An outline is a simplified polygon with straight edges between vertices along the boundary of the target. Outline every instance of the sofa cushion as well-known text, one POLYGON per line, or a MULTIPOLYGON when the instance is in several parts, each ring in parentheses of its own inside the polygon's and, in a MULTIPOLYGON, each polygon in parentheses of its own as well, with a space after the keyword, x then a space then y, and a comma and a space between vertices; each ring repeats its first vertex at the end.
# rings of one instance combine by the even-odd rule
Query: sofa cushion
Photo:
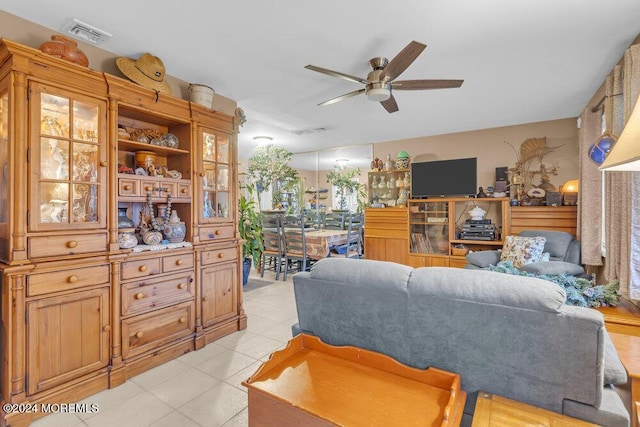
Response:
POLYGON ((608 333, 604 333, 604 384, 617 385, 626 384, 628 379, 626 371, 618 356, 614 345, 608 333))
POLYGON ((540 262, 524 265, 519 269, 527 272, 539 275, 545 274, 550 275, 568 274, 576 276, 584 273, 584 268, 580 265, 570 263, 561 261, 548 261, 546 262, 540 262))
POLYGON ((516 268, 519 268, 527 264, 538 262, 542 254, 546 240, 546 238, 539 236, 535 237, 507 236, 502 251, 500 261, 511 261, 516 268))
POLYGON ((491 251, 481 251, 471 252, 466 255, 466 259, 469 264, 472 264, 480 268, 486 268, 492 265, 496 265, 500 260, 500 252, 493 250, 491 251))
POLYGON ((519 236, 526 237, 544 237, 546 240, 544 248, 544 252, 549 252, 552 259, 557 259, 564 260, 568 248, 570 244, 574 239, 570 233, 558 231, 544 230, 526 230, 519 233, 519 236))
POLYGON ((434 298, 465 301, 469 301, 480 304, 489 304, 556 313, 561 311, 566 299, 566 294, 564 290, 554 283, 533 277, 520 277, 516 279, 509 275, 483 270, 454 269, 445 267, 422 267, 414 270, 409 281, 409 290, 410 294, 430 295, 434 298))

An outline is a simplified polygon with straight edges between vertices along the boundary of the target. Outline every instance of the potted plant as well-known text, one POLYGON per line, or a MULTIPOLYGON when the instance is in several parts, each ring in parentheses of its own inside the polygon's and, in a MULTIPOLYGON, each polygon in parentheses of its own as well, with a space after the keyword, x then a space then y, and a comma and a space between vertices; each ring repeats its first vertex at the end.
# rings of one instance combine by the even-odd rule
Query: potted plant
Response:
POLYGON ((246 285, 250 271, 252 262, 258 268, 260 264, 261 257, 264 249, 263 244, 263 239, 261 215, 259 211, 257 202, 252 199, 254 192, 254 187, 251 185, 246 185, 246 196, 244 193, 240 195, 238 212, 239 216, 239 221, 238 228, 241 239, 245 241, 242 246, 243 266, 243 286, 246 285))
MULTIPOLYGON (((360 190, 360 183, 355 178, 361 174, 359 168, 349 169, 342 165, 335 165, 332 171, 328 172, 326 178, 328 183, 330 183, 337 188, 336 195, 339 199, 339 209, 347 209, 347 205, 346 200, 347 194, 360 190)), ((360 194, 358 194, 359 198, 360 194)))
POLYGON ((272 195, 272 209, 278 209, 282 191, 285 183, 297 181, 299 176, 297 171, 288 164, 293 154, 286 149, 269 144, 265 146, 260 146, 255 149, 254 156, 249 159, 248 174, 256 185, 258 202, 260 204, 260 193, 270 188, 273 190, 272 195))

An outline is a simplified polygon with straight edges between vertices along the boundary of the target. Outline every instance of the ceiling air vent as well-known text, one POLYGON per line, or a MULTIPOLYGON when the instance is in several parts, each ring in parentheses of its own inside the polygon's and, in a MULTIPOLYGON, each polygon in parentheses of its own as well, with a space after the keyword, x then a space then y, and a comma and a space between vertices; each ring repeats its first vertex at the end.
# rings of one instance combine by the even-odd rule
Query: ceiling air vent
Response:
POLYGON ((74 18, 74 19, 62 27, 60 31, 69 34, 77 39, 95 44, 99 44, 112 37, 113 35, 103 30, 97 28, 91 25, 78 20, 74 18))
POLYGON ((291 131, 295 134, 300 135, 306 135, 318 133, 327 131, 328 129, 325 127, 319 127, 317 128, 313 128, 297 130, 291 131))

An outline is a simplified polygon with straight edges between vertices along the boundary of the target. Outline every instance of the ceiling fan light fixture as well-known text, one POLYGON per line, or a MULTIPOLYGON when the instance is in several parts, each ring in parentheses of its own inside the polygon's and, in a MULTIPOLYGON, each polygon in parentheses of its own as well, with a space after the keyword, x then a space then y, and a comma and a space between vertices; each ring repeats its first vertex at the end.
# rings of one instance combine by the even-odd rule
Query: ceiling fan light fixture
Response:
POLYGON ((380 102, 386 100, 391 97, 391 87, 390 83, 386 82, 375 82, 367 84, 365 92, 367 97, 370 101, 380 102))
POLYGON ((384 88, 373 88, 375 89, 371 89, 366 92, 367 97, 369 100, 378 102, 380 101, 384 101, 390 98, 391 94, 391 90, 384 88))

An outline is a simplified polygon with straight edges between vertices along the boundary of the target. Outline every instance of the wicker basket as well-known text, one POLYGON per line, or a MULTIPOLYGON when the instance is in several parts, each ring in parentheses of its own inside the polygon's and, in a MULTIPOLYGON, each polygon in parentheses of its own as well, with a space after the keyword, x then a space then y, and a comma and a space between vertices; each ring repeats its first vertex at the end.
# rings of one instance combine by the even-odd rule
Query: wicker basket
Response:
POLYGON ((464 256, 469 252, 469 248, 462 248, 452 247, 451 250, 452 255, 455 256, 464 256))

